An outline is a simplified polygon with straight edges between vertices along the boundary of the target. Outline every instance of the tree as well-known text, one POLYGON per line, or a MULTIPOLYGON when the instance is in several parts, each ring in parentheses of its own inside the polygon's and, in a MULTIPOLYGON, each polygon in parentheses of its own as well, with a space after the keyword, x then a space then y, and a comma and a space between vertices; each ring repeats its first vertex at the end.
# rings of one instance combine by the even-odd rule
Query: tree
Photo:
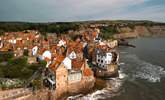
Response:
POLYGON ((2 67, 4 66, 0 66, 0 78, 4 77, 3 68, 2 67))
POLYGON ((27 58, 25 57, 21 57, 23 58, 10 59, 8 62, 9 65, 17 65, 22 66, 27 64, 27 58))
POLYGON ((12 58, 13 58, 14 55, 13 52, 0 52, 0 62, 7 61, 8 61, 12 58))
POLYGON ((101 34, 102 32, 101 36, 102 38, 108 40, 106 39, 112 38, 113 35, 118 32, 115 26, 111 27, 102 27, 101 30, 101 34))
POLYGON ((4 31, 0 29, 0 36, 4 35, 4 31))

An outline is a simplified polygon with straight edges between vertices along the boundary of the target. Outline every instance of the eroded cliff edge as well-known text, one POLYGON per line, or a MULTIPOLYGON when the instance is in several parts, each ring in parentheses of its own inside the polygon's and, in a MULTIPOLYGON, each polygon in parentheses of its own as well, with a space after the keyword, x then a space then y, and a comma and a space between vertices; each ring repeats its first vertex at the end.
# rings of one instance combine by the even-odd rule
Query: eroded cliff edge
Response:
POLYGON ((161 37, 163 36, 164 38, 165 34, 165 25, 158 25, 150 26, 138 25, 133 28, 127 27, 129 26, 119 27, 117 28, 119 33, 113 35, 114 38, 120 38, 118 39, 125 38, 129 38, 144 37, 161 37))

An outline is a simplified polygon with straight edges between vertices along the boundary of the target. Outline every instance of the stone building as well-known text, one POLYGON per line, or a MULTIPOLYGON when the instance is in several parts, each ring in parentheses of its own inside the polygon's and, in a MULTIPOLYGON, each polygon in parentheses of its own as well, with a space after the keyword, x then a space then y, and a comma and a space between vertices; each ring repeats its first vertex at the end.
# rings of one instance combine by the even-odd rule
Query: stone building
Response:
POLYGON ((69 62, 65 63, 66 59, 66 58, 68 59, 69 61, 69 58, 66 57, 62 56, 58 56, 56 61, 53 62, 50 66, 50 68, 54 71, 55 75, 55 85, 54 98, 57 98, 61 96, 66 93, 78 93, 84 91, 82 90, 87 90, 92 88, 94 85, 95 80, 94 75, 91 69, 89 68, 86 60, 82 60, 80 63, 79 60, 75 59, 70 59, 70 61, 70 65, 69 62), (71 67, 68 67, 69 66, 71 67))

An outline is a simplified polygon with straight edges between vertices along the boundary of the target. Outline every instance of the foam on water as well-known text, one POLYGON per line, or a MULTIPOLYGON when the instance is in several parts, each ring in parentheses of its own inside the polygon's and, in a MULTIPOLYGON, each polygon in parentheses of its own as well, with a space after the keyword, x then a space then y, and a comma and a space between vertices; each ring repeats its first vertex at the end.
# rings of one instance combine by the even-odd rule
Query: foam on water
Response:
POLYGON ((155 65, 149 64, 151 63, 144 62, 140 65, 144 66, 146 67, 141 67, 140 70, 142 71, 137 71, 136 75, 134 76, 136 77, 144 79, 146 79, 151 82, 160 82, 162 76, 163 77, 165 75, 165 71, 164 70, 161 66, 155 65))
POLYGON ((119 79, 124 79, 127 75, 125 73, 124 74, 122 70, 120 70, 118 71, 119 75, 119 79))
POLYGON ((100 90, 98 90, 92 93, 86 95, 80 94, 75 96, 71 96, 66 99, 69 100, 97 100, 109 98, 119 95, 121 92, 121 87, 123 83, 123 79, 125 75, 124 74, 120 72, 119 74, 123 74, 121 75, 122 77, 122 79, 118 78, 113 78, 106 81, 106 85, 107 87, 100 90))
POLYGON ((135 67, 134 70, 133 76, 136 78, 139 78, 148 80, 150 82, 160 82, 161 78, 164 77, 165 77, 165 71, 163 67, 161 66, 155 65, 148 62, 144 61, 140 59, 135 55, 127 55, 126 59, 131 60, 132 63, 134 63, 133 67, 135 67))
POLYGON ((123 54, 127 54, 128 52, 121 51, 120 53, 123 54))
POLYGON ((162 77, 165 77, 165 71, 163 67, 161 66, 155 65, 150 63, 143 60, 142 60, 135 55, 131 54, 125 54, 124 52, 124 56, 123 59, 125 59, 124 62, 120 63, 121 69, 119 71, 119 78, 112 78, 108 80, 107 79, 106 85, 107 87, 100 90, 95 91, 86 95, 81 94, 74 96, 70 96, 66 99, 69 100, 96 100, 105 99, 120 95, 122 92, 122 91, 121 87, 127 77, 127 79, 132 79, 130 76, 133 76, 133 79, 141 78, 139 79, 144 79, 150 82, 160 82, 162 77))
POLYGON ((120 63, 118 64, 120 65, 124 65, 126 63, 122 62, 120 63))

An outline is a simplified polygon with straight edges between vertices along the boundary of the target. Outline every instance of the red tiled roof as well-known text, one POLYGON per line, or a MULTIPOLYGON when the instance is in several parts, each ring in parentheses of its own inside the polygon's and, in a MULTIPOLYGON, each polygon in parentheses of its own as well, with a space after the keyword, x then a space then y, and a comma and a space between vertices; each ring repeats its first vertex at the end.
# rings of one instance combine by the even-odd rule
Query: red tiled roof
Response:
POLYGON ((73 59, 72 62, 72 66, 73 70, 81 70, 82 67, 84 63, 84 60, 80 61, 76 59, 73 59))
POLYGON ((97 36, 97 32, 92 32, 92 36, 95 37, 97 36))
POLYGON ((72 51, 76 51, 74 52, 78 53, 82 52, 83 48, 83 44, 81 43, 71 42, 68 46, 67 53, 69 53, 69 55, 72 51))
POLYGON ((52 68, 56 70, 57 68, 56 67, 61 64, 61 62, 66 58, 64 56, 60 55, 59 54, 50 66, 50 68, 52 68))
POLYGON ((38 53, 38 54, 42 55, 44 52, 45 51, 48 49, 44 48, 39 48, 38 53))
POLYGON ((93 73, 91 69, 89 68, 85 68, 83 71, 84 76, 91 76, 93 73))

